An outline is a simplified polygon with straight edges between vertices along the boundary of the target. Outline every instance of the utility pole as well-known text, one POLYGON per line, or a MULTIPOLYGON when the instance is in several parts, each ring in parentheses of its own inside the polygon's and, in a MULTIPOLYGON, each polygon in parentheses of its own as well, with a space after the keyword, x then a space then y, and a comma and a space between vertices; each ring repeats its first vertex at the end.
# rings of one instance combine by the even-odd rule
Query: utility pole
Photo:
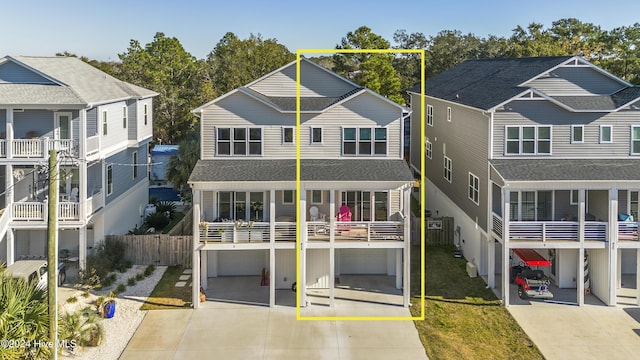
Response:
POLYGON ((47 253, 48 265, 48 300, 49 322, 49 340, 51 343, 51 352, 49 358, 53 360, 57 359, 58 337, 57 338, 58 328, 57 293, 58 285, 58 252, 57 254, 58 243, 58 166, 56 149, 49 150, 49 158, 48 171, 49 175, 48 182, 48 219, 47 223, 48 227, 47 253))

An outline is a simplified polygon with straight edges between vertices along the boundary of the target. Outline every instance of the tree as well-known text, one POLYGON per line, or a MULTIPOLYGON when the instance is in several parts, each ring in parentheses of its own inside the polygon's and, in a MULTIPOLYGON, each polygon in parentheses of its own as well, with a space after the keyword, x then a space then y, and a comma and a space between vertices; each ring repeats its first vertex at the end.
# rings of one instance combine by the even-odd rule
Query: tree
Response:
POLYGON ((636 85, 640 85, 640 23, 636 23, 631 26, 625 26, 613 29, 605 37, 606 54, 608 55, 601 60, 599 65, 623 79, 636 85))
POLYGON ((241 40, 233 32, 227 32, 208 55, 206 61, 208 72, 214 88, 218 94, 222 94, 244 85, 295 60, 295 55, 288 50, 285 46, 278 43, 276 39, 263 39, 261 35, 250 34, 249 39, 241 40))
MULTIPOLYGON (((401 77, 393 66, 395 56, 391 53, 375 53, 363 52, 361 53, 338 53, 333 56, 334 64, 334 71, 341 75, 351 79, 362 86, 366 87, 400 104, 405 104, 404 99, 400 92, 401 90, 401 77)), ((388 41, 371 31, 372 30, 364 25, 352 32, 348 32, 336 49, 389 49, 390 45, 388 41)))
POLYGON ((166 167, 168 181, 169 180, 175 189, 179 189, 183 195, 189 197, 186 193, 190 190, 187 184, 188 179, 200 156, 199 141, 194 139, 183 140, 179 145, 178 154, 172 156, 169 161, 166 167))
POLYGON ((160 94, 154 100, 154 135, 157 141, 164 143, 176 143, 187 136, 195 130, 197 126, 196 118, 189 111, 215 97, 208 75, 199 60, 187 53, 176 37, 167 37, 159 31, 154 37, 153 41, 143 48, 137 40, 131 40, 130 45, 126 52, 118 55, 122 62, 120 74, 120 79, 154 90, 160 94))
MULTIPOLYGON (((398 55, 394 58, 393 65, 400 77, 401 81, 401 89, 409 89, 421 81, 421 55, 417 53, 398 53, 398 55)), ((396 44, 393 48, 400 49, 423 49, 427 48, 428 41, 424 34, 420 33, 415 33, 407 34, 405 30, 398 30, 393 34, 393 39, 396 44)), ((406 94, 404 99, 408 100, 408 94, 406 94)))

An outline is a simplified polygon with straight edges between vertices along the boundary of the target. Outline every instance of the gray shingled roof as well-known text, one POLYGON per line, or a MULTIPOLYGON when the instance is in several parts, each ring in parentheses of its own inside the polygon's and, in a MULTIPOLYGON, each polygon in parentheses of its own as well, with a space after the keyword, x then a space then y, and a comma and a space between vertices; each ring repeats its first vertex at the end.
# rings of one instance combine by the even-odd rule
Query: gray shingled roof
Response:
POLYGON ((636 159, 546 159, 496 159, 489 161, 505 181, 562 181, 566 180, 579 182, 580 181, 640 181, 640 158, 636 159))
POLYGON ((630 88, 625 88, 611 95, 605 96, 554 96, 553 99, 566 105, 575 110, 590 111, 610 111, 615 110, 639 98, 640 96, 640 87, 628 87, 630 88))
MULTIPOLYGON (((560 57, 506 58, 475 60, 468 60, 425 81, 425 91, 427 95, 480 109, 487 110, 521 93, 527 89, 518 85, 572 58, 572 56, 564 56, 560 57)), ((420 88, 419 84, 411 88, 411 92, 420 93, 420 88)))
MULTIPOLYGON (((356 88, 338 97, 301 97, 300 102, 301 111, 321 111, 340 101, 349 97, 364 89, 362 88, 356 88)), ((287 97, 267 96, 248 87, 241 87, 242 90, 280 110, 281 111, 296 111, 296 97, 287 97)))
POLYGON ((0 83, 0 104, 13 105, 83 105, 86 103, 76 95, 70 88, 54 85, 27 84, 0 83))
MULTIPOLYGON (((367 159, 302 159, 301 164, 301 181, 372 181, 413 182, 413 176, 405 160, 367 159)), ((295 181, 295 174, 296 164, 294 159, 261 159, 255 160, 235 159, 233 160, 199 160, 189 178, 189 183, 206 182, 226 182, 239 181, 243 182, 278 181, 295 181)))
MULTIPOLYGON (((69 86, 84 103, 98 103, 118 99, 149 97, 157 95, 155 92, 132 84, 126 83, 113 77, 90 65, 74 57, 36 57, 16 56, 12 58, 52 78, 69 86)), ((14 93, 12 97, 17 97, 20 93, 14 93)))

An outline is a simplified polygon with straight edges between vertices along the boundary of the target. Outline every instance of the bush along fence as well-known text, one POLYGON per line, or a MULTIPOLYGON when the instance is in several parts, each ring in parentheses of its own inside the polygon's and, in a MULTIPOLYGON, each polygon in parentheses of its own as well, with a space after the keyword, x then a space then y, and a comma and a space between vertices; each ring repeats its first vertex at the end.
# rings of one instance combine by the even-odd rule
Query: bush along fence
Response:
MULTIPOLYGON (((440 218, 425 217, 425 245, 454 245, 454 217, 438 217, 440 218)), ((416 245, 420 244, 420 218, 412 215, 411 224, 412 229, 411 234, 412 244, 416 245)))
POLYGON ((111 242, 117 242, 123 244, 125 248, 125 258, 134 264, 143 265, 151 265, 176 266, 191 267, 192 259, 193 236, 173 236, 162 234, 154 234, 152 235, 112 235, 106 237, 107 246, 111 242))

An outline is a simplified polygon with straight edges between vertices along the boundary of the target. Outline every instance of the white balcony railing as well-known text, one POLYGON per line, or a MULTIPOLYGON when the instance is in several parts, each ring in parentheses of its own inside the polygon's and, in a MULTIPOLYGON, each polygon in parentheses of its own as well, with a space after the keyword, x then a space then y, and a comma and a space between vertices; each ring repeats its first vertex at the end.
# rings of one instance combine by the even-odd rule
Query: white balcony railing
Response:
POLYGON ((329 241, 332 232, 336 241, 391 241, 404 241, 404 226, 402 222, 390 221, 363 221, 341 222, 334 222, 333 228, 328 222, 307 222, 307 235, 308 241, 329 241))
POLYGON ((578 222, 562 221, 513 221, 509 223, 509 236, 511 240, 537 240, 541 241, 554 240, 559 240, 578 241, 578 222))
POLYGON ((638 227, 639 223, 637 222, 618 222, 618 240, 629 241, 639 241, 638 231, 638 227))
POLYGON ((43 149, 43 143, 42 139, 15 139, 11 141, 12 147, 12 153, 14 157, 43 157, 44 152, 43 149))
POLYGON ((103 207, 104 207, 104 198, 102 195, 102 191, 98 191, 88 198, 86 204, 87 209, 86 210, 87 216, 89 216, 93 214, 99 210, 103 207))
POLYGON ((495 213, 492 213, 492 229, 494 233, 495 233, 502 238, 503 234, 502 232, 503 228, 503 222, 502 217, 495 213))
POLYGON ((242 223, 226 222, 212 222, 210 223, 202 223, 200 226, 200 240, 204 242, 230 242, 234 243, 251 242, 270 242, 270 228, 269 223, 265 222, 242 223))
POLYGON ((89 154, 96 152, 99 150, 99 137, 100 136, 96 135, 95 136, 91 136, 86 139, 86 153, 89 154))
POLYGON ((13 211, 12 215, 14 220, 21 220, 25 221, 36 220, 45 220, 44 207, 44 203, 40 202, 18 202, 13 204, 13 211))
POLYGON ((4 139, 0 139, 0 157, 6 157, 6 147, 7 141, 4 139))
POLYGON ((61 220, 79 220, 79 204, 76 202, 59 202, 58 218, 61 220))
POLYGON ((283 241, 296 242, 296 222, 275 222, 275 241, 283 241))
POLYGON ((50 139, 49 142, 48 149, 56 149, 54 150, 65 152, 70 155, 75 155, 76 153, 75 141, 71 139, 50 139))
POLYGON ((586 221, 584 228, 584 239, 587 241, 606 241, 608 237, 607 231, 608 229, 608 223, 606 222, 586 221))

